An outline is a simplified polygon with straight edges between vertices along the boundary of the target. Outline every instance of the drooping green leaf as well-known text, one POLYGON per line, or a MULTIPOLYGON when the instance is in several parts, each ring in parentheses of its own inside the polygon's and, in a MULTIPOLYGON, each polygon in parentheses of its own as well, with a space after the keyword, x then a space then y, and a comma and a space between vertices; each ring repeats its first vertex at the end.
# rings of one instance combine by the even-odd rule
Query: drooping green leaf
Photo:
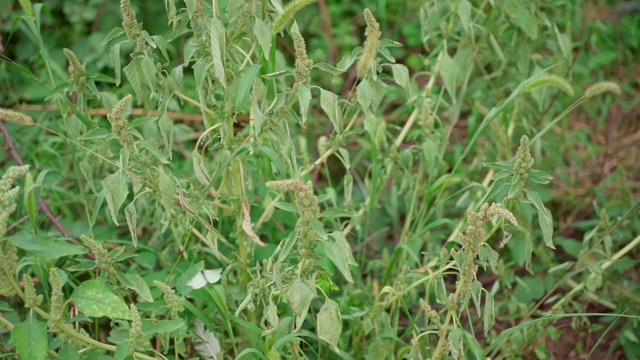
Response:
POLYGON ((22 322, 14 326, 14 327, 11 331, 11 338, 15 346, 17 352, 22 359, 47 359, 47 324, 36 319, 33 312, 29 312, 26 319, 22 322))
POLYGON ((531 191, 527 191, 527 198, 532 202, 536 209, 538 213, 538 218, 544 241, 546 246, 555 249, 552 238, 553 234, 553 221, 551 212, 545 207, 540 196, 537 192, 531 191))
POLYGON ((117 215, 129 192, 125 177, 119 171, 106 177, 102 182, 104 189, 108 206, 112 219, 116 225, 119 225, 117 218, 117 215))
POLYGON ((271 32, 271 27, 260 19, 259 17, 255 17, 254 29, 254 33, 263 51, 263 54, 266 59, 271 60, 269 59, 271 48, 272 41, 271 32))
POLYGON ((317 329, 318 337, 333 346, 336 346, 340 337, 342 330, 342 322, 341 315, 338 303, 328 298, 327 298, 318 313, 317 318, 317 329))
POLYGON ((126 206, 124 211, 126 220, 130 233, 132 241, 133 246, 137 248, 137 213, 135 205, 133 201, 128 205, 126 206))
POLYGON ((225 31, 224 26, 220 20, 216 18, 211 19, 210 47, 210 51, 213 61, 214 73, 224 88, 227 88, 224 64, 225 58, 225 31))
MULTIPOLYGON (((350 261, 347 254, 340 246, 333 242, 327 241, 329 242, 324 242, 324 249, 327 256, 349 283, 353 283, 353 279, 348 265, 349 261, 350 261)), ((351 250, 347 253, 351 255, 351 250)))
POLYGON ((254 97, 253 101, 252 102, 252 117, 254 128, 256 135, 258 135, 261 133, 262 127, 264 123, 266 120, 266 118, 260 107, 258 103, 258 100, 254 97))
POLYGON ((327 63, 323 62, 318 62, 320 63, 315 63, 313 67, 317 68, 334 76, 336 76, 340 75, 345 72, 344 71, 344 70, 339 69, 327 63))
POLYGON ((393 64, 389 66, 391 66, 393 77, 395 82, 403 88, 408 95, 409 90, 410 80, 408 68, 402 64, 393 64))
POLYGON ((139 99, 147 99, 147 92, 144 86, 145 81, 145 76, 143 70, 142 63, 142 59, 139 57, 135 57, 129 64, 122 69, 129 83, 135 91, 136 95, 139 99))
POLYGON ((492 294, 488 290, 485 294, 485 306, 483 316, 483 321, 485 337, 487 335, 489 330, 491 330, 495 323, 494 306, 494 299, 492 294))
POLYGON ((142 301, 153 302, 153 297, 148 286, 144 280, 139 274, 135 273, 122 273, 118 272, 118 277, 122 284, 126 287, 136 292, 142 301))
POLYGON ((174 125, 172 120, 165 112, 158 120, 158 124, 159 128, 165 147, 168 159, 171 160, 172 158, 172 150, 174 139, 174 125))
POLYGON ((478 253, 480 263, 486 271, 487 263, 495 274, 497 270, 497 264, 499 256, 498 252, 497 252, 487 244, 483 243, 479 248, 479 255, 478 253))
POLYGON ((315 294, 315 292, 299 279, 297 278, 287 291, 287 298, 296 318, 296 329, 300 329, 305 318, 312 300, 315 294))
POLYGON ((121 75, 122 69, 120 55, 120 48, 122 42, 113 45, 110 50, 109 55, 113 64, 115 79, 116 81, 114 85, 119 86, 121 82, 121 75))
POLYGON ((298 99, 300 107, 300 113, 302 120, 303 125, 306 122, 309 104, 311 99, 311 92, 309 88, 301 84, 300 84, 298 88, 298 99))
POLYGON ((320 104, 322 109, 326 113, 334 128, 336 132, 340 133, 341 129, 340 119, 339 116, 338 97, 337 95, 329 91, 320 88, 321 93, 320 100, 320 104))
POLYGON ((88 280, 79 285, 70 297, 74 302, 80 312, 89 317, 106 317, 112 319, 124 319, 131 320, 131 316, 129 308, 124 301, 105 286, 105 284, 98 280, 88 280))
POLYGON ((146 54, 141 61, 141 68, 147 87, 150 91, 152 95, 155 94, 155 78, 157 69, 152 57, 146 54))

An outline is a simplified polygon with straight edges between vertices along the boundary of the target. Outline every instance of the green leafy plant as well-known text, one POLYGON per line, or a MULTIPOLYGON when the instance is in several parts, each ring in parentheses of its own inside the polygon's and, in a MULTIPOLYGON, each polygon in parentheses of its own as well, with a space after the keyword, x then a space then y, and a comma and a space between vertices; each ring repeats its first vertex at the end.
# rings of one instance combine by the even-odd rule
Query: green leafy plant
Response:
MULTIPOLYGON (((542 145, 570 114, 590 100, 625 92, 615 81, 595 81, 575 100, 575 84, 558 74, 571 72, 570 34, 559 31, 553 9, 530 2, 426 1, 414 7, 419 28, 418 54, 408 55, 403 45, 387 37, 388 26, 373 7, 357 9, 358 44, 338 61, 318 57, 317 40, 304 16, 328 5, 325 1, 254 1, 164 1, 162 12, 168 26, 138 22, 148 2, 120 1, 121 24, 106 30, 96 51, 109 61, 85 60, 75 48, 50 48, 41 29, 52 7, 20 0, 19 34, 33 40, 41 67, 33 71, 11 62, 46 90, 46 101, 56 107, 58 120, 46 115, 33 118, 15 110, 0 109, 0 119, 16 122, 4 134, 22 134, 12 155, 18 164, 27 143, 38 144, 39 155, 29 155, 33 176, 26 166, 8 168, 0 183, 2 258, 0 320, 11 332, 5 347, 23 358, 189 358, 220 359, 343 358, 397 359, 515 357, 532 352, 544 358, 544 341, 555 336, 553 321, 608 316, 632 329, 637 307, 619 308, 597 293, 604 285, 604 273, 637 247, 637 238, 618 250, 610 235, 622 230, 639 202, 612 225, 606 210, 568 260, 557 264, 559 243, 566 250, 568 242, 554 232, 550 168, 542 145), (607 314, 580 309, 573 300, 577 295, 610 309, 607 314), (9 217, 17 208, 29 220, 5 230, 9 217), (17 180, 24 178, 23 203, 19 208, 17 180), (554 292, 561 287, 572 289, 563 294, 554 292)), ((348 5, 331 5, 327 11, 337 11, 348 5)), ((402 34, 417 35, 415 29, 401 29, 402 34)))

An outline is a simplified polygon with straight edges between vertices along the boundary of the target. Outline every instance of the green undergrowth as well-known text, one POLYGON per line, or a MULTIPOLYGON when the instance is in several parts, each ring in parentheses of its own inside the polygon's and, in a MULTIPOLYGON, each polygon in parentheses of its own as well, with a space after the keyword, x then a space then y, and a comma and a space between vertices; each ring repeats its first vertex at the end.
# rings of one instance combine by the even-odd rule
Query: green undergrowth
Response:
POLYGON ((59 1, 44 5, 21 0, 12 7, 9 34, 29 43, 30 54, 7 48, 17 56, 0 64, 7 70, 0 114, 13 145, 0 185, 0 285, 3 352, 26 359, 184 359, 421 359, 550 358, 550 348, 560 337, 559 321, 599 334, 589 349, 573 343, 575 351, 589 358, 597 351, 621 351, 633 358, 638 349, 638 287, 623 278, 637 269, 637 191, 622 165, 609 181, 621 178, 622 196, 598 190, 586 216, 575 223, 581 234, 572 238, 556 220, 568 195, 557 195, 562 152, 579 140, 568 120, 577 110, 598 118, 619 96, 625 100, 638 84, 612 81, 597 67, 607 65, 579 54, 585 49, 566 14, 582 10, 572 1, 429 1, 362 6, 298 0, 283 4, 280 0, 132 2, 91 2, 78 10, 59 1), (81 32, 94 19, 92 36, 73 35, 73 46, 51 28, 66 16, 64 24, 81 32), (29 102, 54 106, 35 112, 15 104, 29 102), (327 18, 332 22, 333 36, 326 36, 327 18))

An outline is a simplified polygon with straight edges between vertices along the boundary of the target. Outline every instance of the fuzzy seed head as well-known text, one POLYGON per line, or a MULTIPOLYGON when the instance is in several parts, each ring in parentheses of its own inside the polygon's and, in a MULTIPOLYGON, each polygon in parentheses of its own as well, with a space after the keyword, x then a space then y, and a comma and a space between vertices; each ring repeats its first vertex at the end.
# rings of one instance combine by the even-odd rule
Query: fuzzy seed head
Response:
POLYGON ((369 9, 368 8, 364 10, 364 16, 367 26, 365 32, 366 39, 365 40, 364 49, 357 65, 357 73, 358 77, 364 76, 370 69, 377 55, 379 47, 381 34, 379 24, 369 9))
POLYGON ((24 125, 30 126, 36 124, 31 117, 16 111, 4 108, 0 108, 0 120, 8 121, 19 124, 24 125))

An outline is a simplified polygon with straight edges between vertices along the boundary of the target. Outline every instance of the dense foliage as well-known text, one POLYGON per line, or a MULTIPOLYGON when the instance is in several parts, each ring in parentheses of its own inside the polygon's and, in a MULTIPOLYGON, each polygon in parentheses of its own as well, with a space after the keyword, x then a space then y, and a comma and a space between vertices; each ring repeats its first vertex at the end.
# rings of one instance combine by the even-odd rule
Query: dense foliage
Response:
POLYGON ((5 141, 0 184, 0 316, 2 353, 23 359, 184 358, 221 359, 435 359, 640 357, 639 177, 638 115, 640 16, 632 3, 584 5, 578 0, 479 1, 457 0, 330 2, 325 0, 161 1, 50 0, 43 3, 5 0, 0 6, 0 124, 5 141))

